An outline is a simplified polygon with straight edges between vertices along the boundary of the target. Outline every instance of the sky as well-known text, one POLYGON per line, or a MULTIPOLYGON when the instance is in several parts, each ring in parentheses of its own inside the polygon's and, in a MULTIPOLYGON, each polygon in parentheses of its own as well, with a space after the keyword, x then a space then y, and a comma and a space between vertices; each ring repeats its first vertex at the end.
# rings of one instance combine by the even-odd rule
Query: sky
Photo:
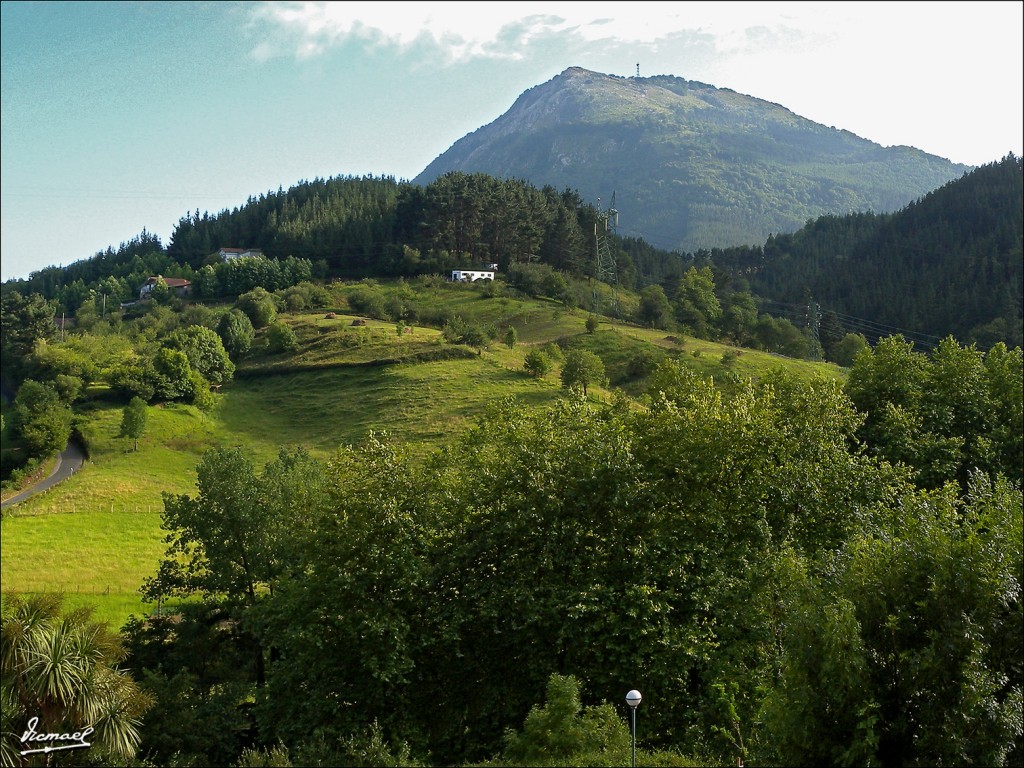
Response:
POLYGON ((1024 152, 1024 2, 150 2, 0 2, 0 280, 23 278, 46 266, 70 264, 149 231, 167 245, 178 220, 196 210, 212 214, 244 205, 247 199, 317 177, 366 176, 412 179, 456 141, 507 112, 521 93, 573 66, 621 76, 675 75, 772 101, 818 123, 850 131, 884 146, 904 145, 975 167, 1024 152))

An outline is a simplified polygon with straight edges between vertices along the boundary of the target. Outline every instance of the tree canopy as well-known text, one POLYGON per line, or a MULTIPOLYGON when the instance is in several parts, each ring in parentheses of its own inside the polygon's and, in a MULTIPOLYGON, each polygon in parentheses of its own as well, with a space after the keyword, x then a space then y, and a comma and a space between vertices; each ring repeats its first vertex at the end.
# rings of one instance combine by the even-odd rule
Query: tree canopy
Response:
MULTIPOLYGON (((195 593, 230 607, 254 657, 254 720, 262 745, 337 744, 375 724, 382 744, 453 764, 538 748, 557 762, 558 739, 622 747, 610 714, 578 721, 579 712, 636 686, 645 694, 645 748, 682 750, 710 761, 878 763, 1013 759, 1022 747, 1018 716, 1024 683, 1019 656, 1021 491, 1000 475, 974 471, 963 491, 956 483, 922 491, 912 469, 876 460, 858 441, 865 419, 835 381, 803 383, 780 373, 724 392, 672 360, 658 366, 653 394, 641 404, 594 404, 573 393, 551 408, 524 411, 514 399, 495 403, 470 431, 420 464, 381 435, 322 460, 286 452, 260 472, 237 450, 210 452, 199 467, 199 495, 167 497, 164 516, 172 548, 147 590, 150 597, 195 593), (547 710, 535 709, 535 692, 551 684, 552 674, 587 679, 588 698, 580 702, 569 689, 550 691, 547 710), (540 724, 554 718, 568 729, 544 737, 540 724), (509 726, 526 722, 522 735, 506 740, 509 726)), ((920 365, 917 387, 930 378, 920 365)))

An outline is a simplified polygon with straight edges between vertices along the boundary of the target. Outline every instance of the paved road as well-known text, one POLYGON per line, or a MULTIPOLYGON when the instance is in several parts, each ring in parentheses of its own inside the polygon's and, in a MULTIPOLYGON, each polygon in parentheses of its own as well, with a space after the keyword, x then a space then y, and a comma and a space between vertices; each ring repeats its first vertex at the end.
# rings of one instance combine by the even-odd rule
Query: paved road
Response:
POLYGON ((77 441, 71 438, 67 447, 59 456, 55 469, 49 476, 16 495, 2 502, 0 508, 6 509, 36 494, 47 490, 70 476, 82 467, 85 458, 83 449, 77 441))

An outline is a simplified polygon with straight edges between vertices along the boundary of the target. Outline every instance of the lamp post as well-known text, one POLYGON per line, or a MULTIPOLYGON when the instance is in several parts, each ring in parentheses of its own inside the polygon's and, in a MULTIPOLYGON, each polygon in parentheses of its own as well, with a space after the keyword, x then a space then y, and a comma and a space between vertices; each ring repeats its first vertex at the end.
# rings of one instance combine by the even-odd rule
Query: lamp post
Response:
POLYGON ((626 695, 626 702, 631 709, 631 762, 632 768, 636 767, 635 750, 635 736, 636 730, 635 726, 636 710, 642 699, 640 692, 634 689, 629 691, 626 695))

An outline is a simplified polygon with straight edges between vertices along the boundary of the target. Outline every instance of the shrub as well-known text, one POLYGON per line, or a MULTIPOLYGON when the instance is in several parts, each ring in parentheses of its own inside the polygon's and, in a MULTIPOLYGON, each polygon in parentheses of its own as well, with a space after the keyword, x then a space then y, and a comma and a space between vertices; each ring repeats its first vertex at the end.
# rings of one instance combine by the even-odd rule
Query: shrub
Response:
POLYGON ((238 309, 233 309, 221 318, 217 328, 217 332, 221 339, 224 347, 233 360, 237 360, 246 354, 251 347, 255 332, 252 324, 247 315, 238 309))
POLYGON ((547 699, 544 707, 532 707, 520 733, 506 732, 505 758, 513 765, 568 765, 625 764, 629 760, 631 740, 628 727, 609 703, 583 708, 580 697, 580 683, 576 677, 553 674, 547 682, 547 699))
POLYGON ((254 328, 266 327, 276 319, 277 311, 273 296, 262 287, 258 287, 241 295, 236 302, 236 307, 246 314, 254 328))
POLYGON ((347 297, 349 307, 356 313, 375 319, 390 319, 388 307, 383 296, 378 292, 368 287, 360 287, 353 290, 347 297))
POLYGON ((268 348, 271 353, 294 352, 298 347, 297 339, 293 330, 286 324, 282 322, 275 322, 270 327, 268 331, 268 348))
POLYGON ((548 356, 543 352, 539 350, 531 350, 526 356, 524 362, 524 371, 534 378, 542 378, 552 369, 552 363, 548 356))

